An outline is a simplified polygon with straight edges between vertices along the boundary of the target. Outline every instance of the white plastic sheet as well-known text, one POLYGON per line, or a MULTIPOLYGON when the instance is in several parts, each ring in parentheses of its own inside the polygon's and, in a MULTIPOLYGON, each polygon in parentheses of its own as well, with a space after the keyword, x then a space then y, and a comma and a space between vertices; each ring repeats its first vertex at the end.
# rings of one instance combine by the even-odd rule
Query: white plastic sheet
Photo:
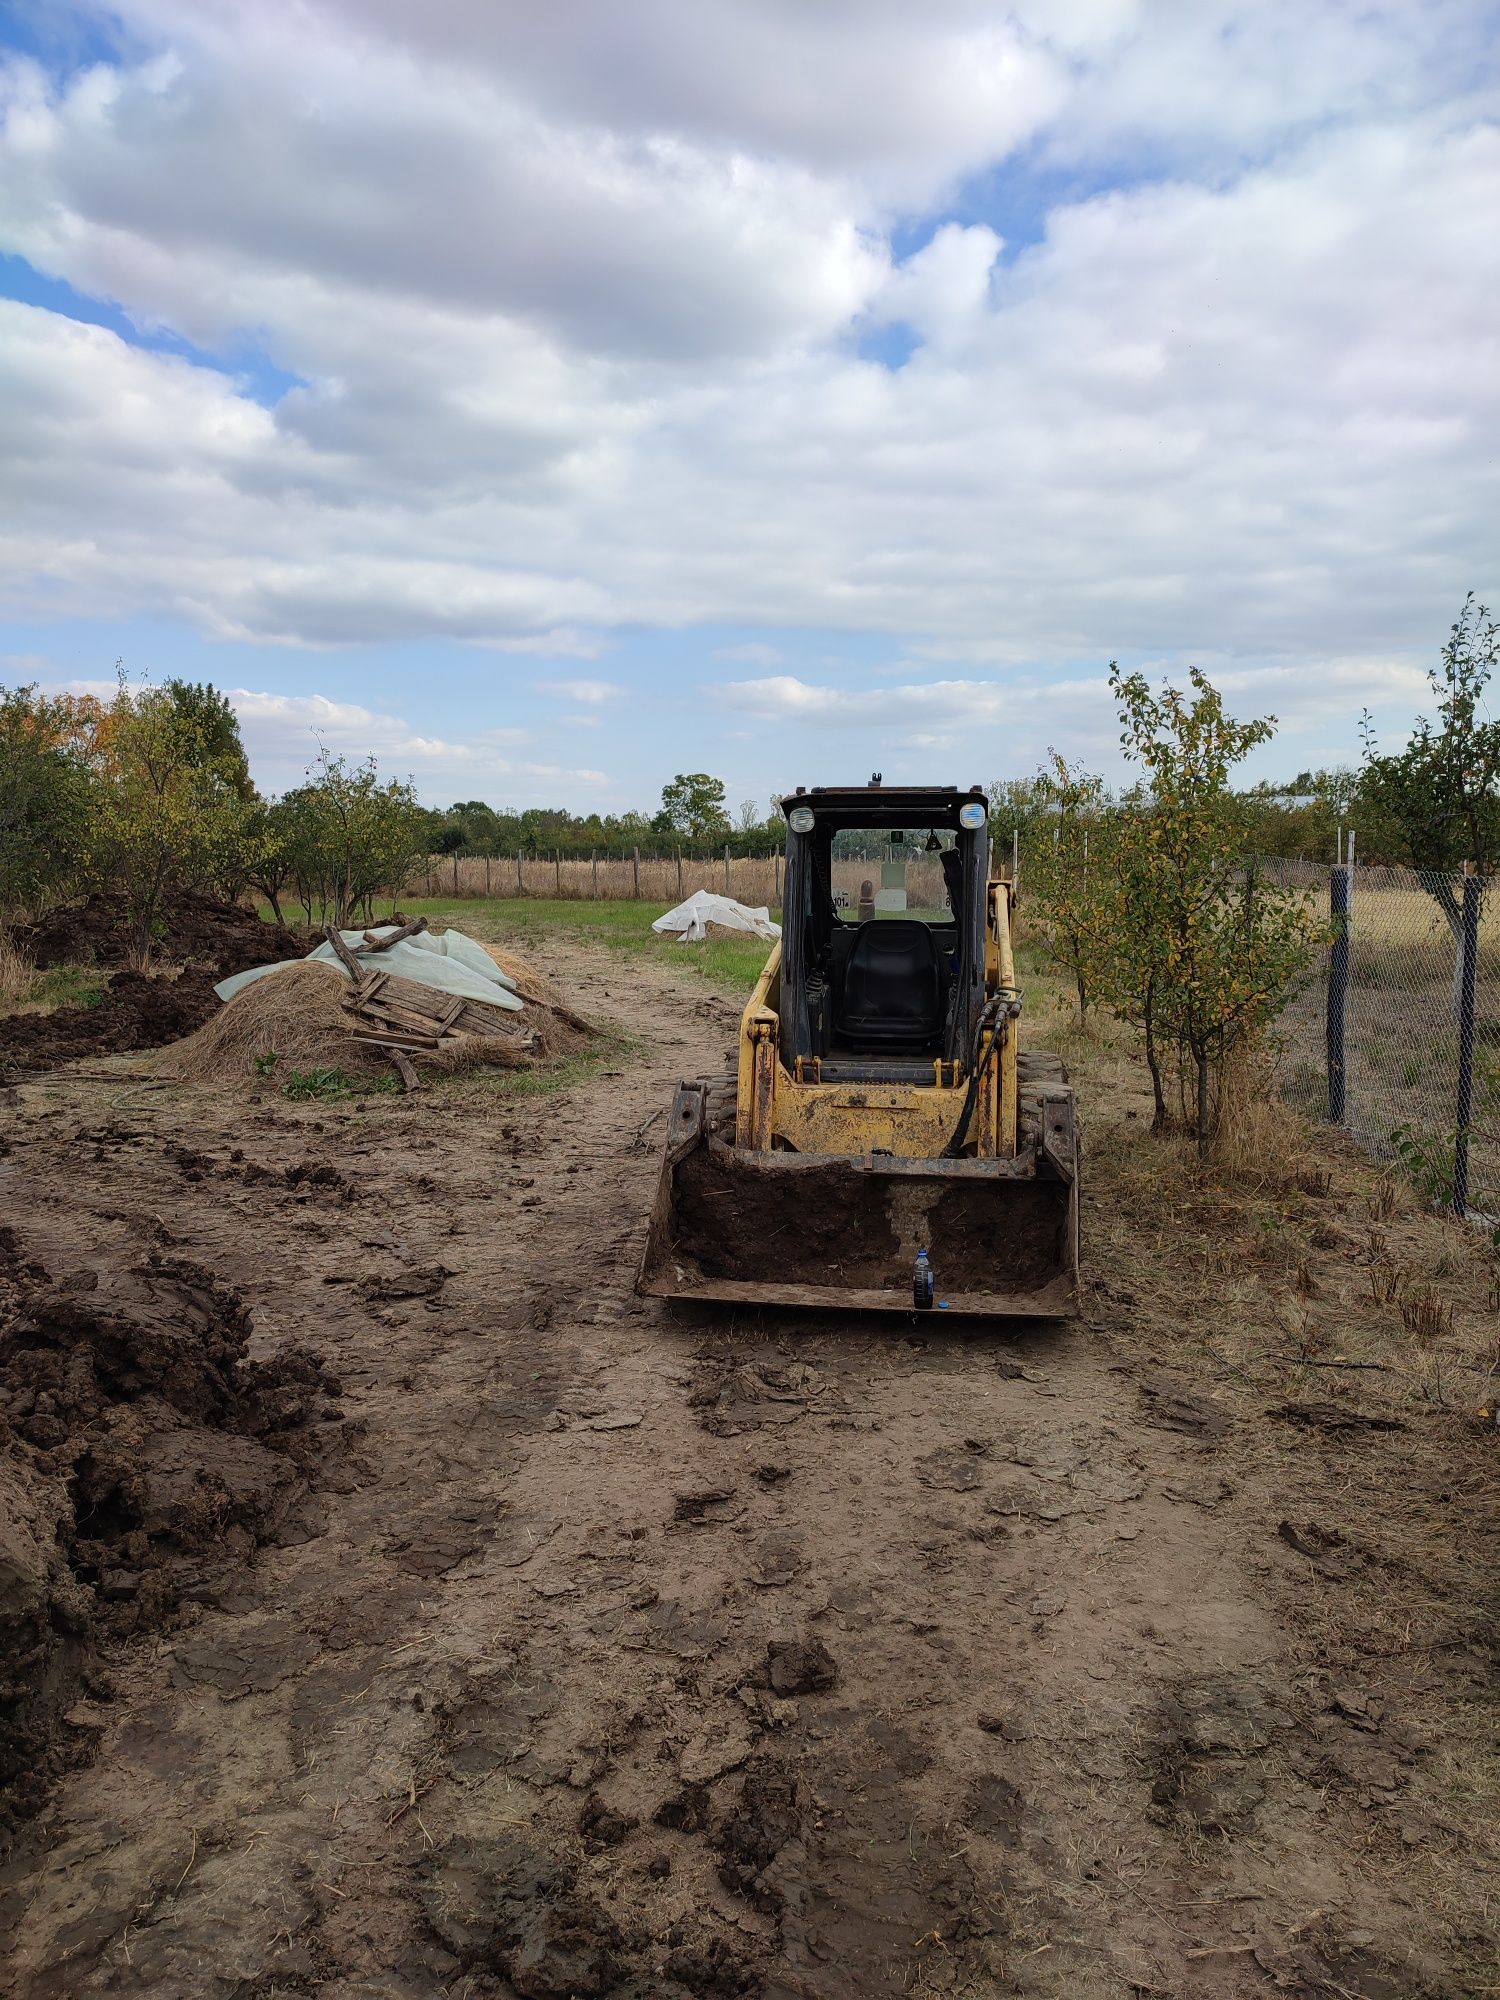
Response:
MULTIPOLYGON (((398 927, 386 925, 343 931, 341 937, 362 965, 373 971, 384 971, 471 1000, 517 1012, 524 1005, 515 992, 515 982, 499 968, 482 945, 465 934, 451 929, 439 936, 424 930, 381 951, 371 952, 365 946, 366 932, 375 937, 388 935, 398 927)), ((253 968, 218 983, 214 990, 221 1001, 227 1001, 254 981, 303 960, 288 960, 253 968)), ((331 944, 325 940, 306 957, 344 970, 331 944)))
POLYGON ((699 942, 706 936, 708 923, 774 940, 781 936, 780 926, 771 920, 767 907, 750 908, 730 898, 700 889, 682 903, 653 922, 652 929, 659 933, 676 936, 680 942, 699 942))

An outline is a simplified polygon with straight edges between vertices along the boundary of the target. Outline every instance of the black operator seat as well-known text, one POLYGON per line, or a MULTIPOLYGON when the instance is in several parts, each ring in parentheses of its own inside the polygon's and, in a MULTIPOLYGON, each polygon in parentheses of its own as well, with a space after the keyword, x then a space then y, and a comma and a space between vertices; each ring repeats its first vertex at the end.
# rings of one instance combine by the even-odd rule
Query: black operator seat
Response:
POLYGON ((850 951, 843 975, 839 1022, 842 1039, 857 1045, 904 1048, 918 1053, 942 1037, 944 1025, 944 967, 930 926, 914 919, 876 919, 861 924, 850 951))

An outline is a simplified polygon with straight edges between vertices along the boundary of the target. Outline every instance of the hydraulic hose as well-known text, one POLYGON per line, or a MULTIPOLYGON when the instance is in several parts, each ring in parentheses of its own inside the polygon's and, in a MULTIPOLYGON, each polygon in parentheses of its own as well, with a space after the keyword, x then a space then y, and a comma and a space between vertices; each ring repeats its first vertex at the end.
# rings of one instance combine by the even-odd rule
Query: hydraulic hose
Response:
POLYGON ((971 1048, 970 1072, 965 1097, 954 1132, 939 1158, 961 1158, 977 1101, 983 1071, 1005 1042, 1014 995, 1001 992, 986 1003, 977 1020, 971 1048), (989 1044, 981 1050, 987 1026, 989 1030, 989 1044))

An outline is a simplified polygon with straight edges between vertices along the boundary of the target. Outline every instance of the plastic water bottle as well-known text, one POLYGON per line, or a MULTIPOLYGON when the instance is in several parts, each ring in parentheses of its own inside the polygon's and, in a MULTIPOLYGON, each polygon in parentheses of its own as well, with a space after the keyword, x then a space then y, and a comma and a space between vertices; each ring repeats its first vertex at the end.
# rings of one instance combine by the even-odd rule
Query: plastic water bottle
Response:
POLYGON ((913 1286, 913 1301, 915 1309, 920 1311, 932 1309, 935 1296, 935 1281, 926 1249, 921 1247, 918 1252, 914 1269, 913 1286))

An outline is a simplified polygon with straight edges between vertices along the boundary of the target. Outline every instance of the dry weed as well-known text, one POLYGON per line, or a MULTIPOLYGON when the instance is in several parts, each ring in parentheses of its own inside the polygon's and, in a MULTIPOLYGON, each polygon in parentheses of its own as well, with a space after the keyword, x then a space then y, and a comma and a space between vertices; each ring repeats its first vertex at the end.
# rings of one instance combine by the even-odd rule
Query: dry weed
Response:
POLYGON ((1308 1122, 1276 1095, 1267 1058, 1261 1052, 1241 1050, 1226 1064, 1219 1086, 1212 1160, 1222 1179, 1229 1183, 1256 1188, 1297 1186, 1305 1192, 1327 1194, 1332 1178, 1316 1167, 1308 1122))
POLYGON ((1365 1198, 1365 1206, 1373 1222, 1387 1222, 1395 1216, 1397 1203, 1397 1190, 1394 1180, 1387 1174, 1382 1174, 1365 1198))
POLYGON ((22 1004, 31 994, 34 975, 34 969, 28 956, 18 948, 7 934, 0 930, 0 1006, 8 1008, 22 1004))
POLYGON ((1419 1345, 1430 1346, 1453 1333, 1453 1307, 1441 1299, 1431 1285, 1402 1299, 1400 1310, 1403 1326, 1419 1345))
POLYGON ((1380 1305, 1395 1303, 1402 1297, 1407 1275, 1399 1264, 1382 1249, 1372 1260, 1368 1269, 1373 1303, 1380 1305))

